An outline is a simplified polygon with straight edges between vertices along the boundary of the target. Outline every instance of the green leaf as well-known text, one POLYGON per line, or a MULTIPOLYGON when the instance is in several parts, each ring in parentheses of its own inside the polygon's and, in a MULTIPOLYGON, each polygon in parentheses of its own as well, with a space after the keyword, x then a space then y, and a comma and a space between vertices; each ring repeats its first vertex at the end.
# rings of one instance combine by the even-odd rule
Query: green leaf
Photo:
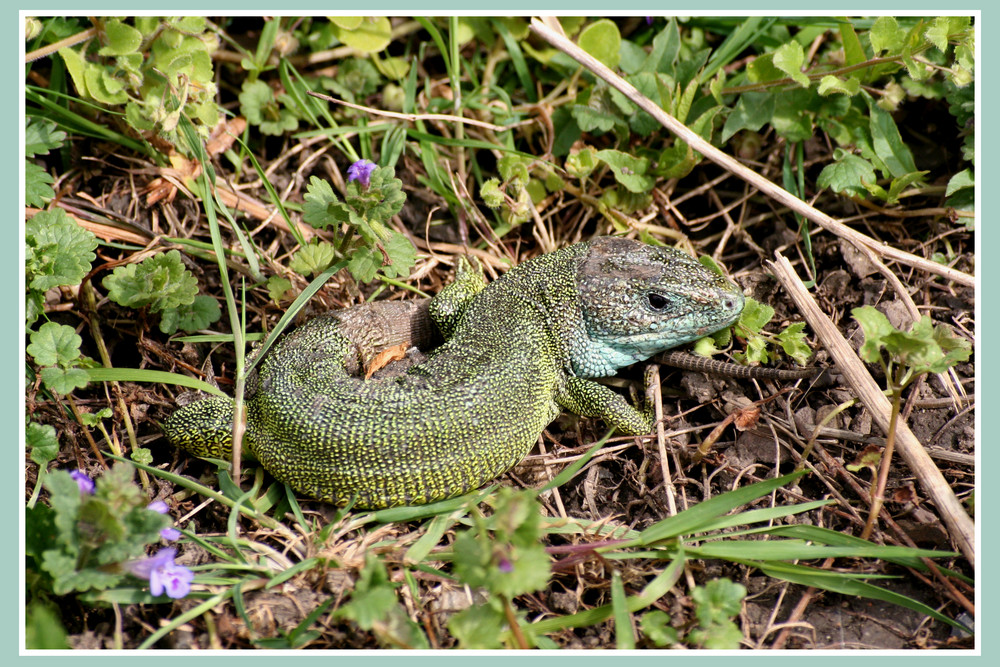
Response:
POLYGON ((725 142, 739 131, 745 129, 756 133, 766 124, 770 122, 774 114, 776 106, 776 97, 773 93, 760 92, 749 92, 743 94, 732 111, 727 118, 723 128, 721 140, 725 142))
POLYGON ((886 195, 885 200, 887 205, 894 205, 898 202, 898 198, 905 188, 909 187, 911 184, 921 182, 928 171, 917 171, 894 178, 891 182, 889 190, 886 195))
POLYGON ((382 245, 391 263, 382 265, 382 271, 388 278, 404 278, 408 276, 416 260, 416 250, 408 238, 399 232, 392 231, 389 240, 382 245))
POLYGON ((743 636, 738 627, 731 619, 741 612, 743 598, 747 595, 745 587, 726 579, 710 580, 705 586, 697 586, 690 592, 696 606, 696 615, 699 621, 699 627, 691 632, 688 639, 692 643, 707 649, 720 650, 738 649, 743 636))
POLYGON ((25 647, 30 650, 35 649, 70 649, 66 631, 62 624, 59 612, 55 608, 36 599, 29 603, 25 611, 25 647))
POLYGON ((939 50, 943 53, 947 51, 948 45, 948 39, 950 31, 950 17, 937 17, 926 30, 924 34, 925 38, 929 41, 939 50))
POLYGON ((501 609, 497 609, 491 599, 490 603, 472 606, 453 615, 448 621, 448 628, 452 635, 458 640, 460 649, 497 649, 503 647, 502 632, 506 624, 506 617, 501 609))
POLYGON ((322 228, 348 221, 346 209, 332 189, 331 185, 327 181, 315 176, 311 176, 304 199, 303 212, 303 220, 315 228, 322 228))
POLYGON ((737 361, 751 365, 768 363, 769 357, 767 350, 767 341, 763 337, 754 335, 747 338, 745 352, 741 353, 734 353, 734 357, 737 361))
POLYGON ((130 456, 131 460, 144 465, 151 465, 153 462, 153 456, 150 449, 141 447, 137 447, 131 451, 130 456))
POLYGON ((168 334, 173 334, 179 329, 190 332, 204 329, 221 318, 221 307, 215 298, 205 295, 198 295, 191 304, 187 304, 165 309, 162 313, 159 327, 162 332, 168 334))
POLYGON ((84 98, 91 97, 88 92, 84 72, 87 64, 82 55, 78 52, 70 48, 62 48, 58 52, 71 76, 73 82, 78 94, 84 98))
POLYGON ((282 108, 277 113, 277 118, 270 120, 264 120, 260 122, 259 127, 262 134, 274 136, 280 136, 288 132, 293 132, 298 128, 299 120, 292 111, 282 108))
POLYGON ((946 189, 946 196, 949 197, 959 191, 968 188, 974 188, 975 184, 974 172, 969 168, 957 173, 949 179, 946 189))
POLYGON ((125 307, 137 308, 149 306, 151 313, 194 303, 198 291, 197 280, 184 266, 180 253, 176 250, 165 252, 147 258, 140 263, 116 267, 111 275, 106 276, 102 282, 111 300, 125 307))
POLYGON ((672 619, 668 613, 659 610, 655 610, 642 615, 640 622, 640 629, 643 634, 658 647, 671 646, 679 643, 679 638, 678 631, 672 627, 672 619))
POLYGON ((382 259, 381 254, 367 246, 361 246, 352 253, 347 267, 349 271, 356 280, 363 283, 370 282, 375 276, 382 264, 382 259))
POLYGON ((745 307, 741 314, 739 321, 740 325, 755 333, 759 333, 763 328, 773 318, 775 310, 767 304, 763 304, 751 298, 747 298, 745 307))
POLYGON ((202 16, 182 16, 180 17, 171 17, 167 19, 168 24, 176 29, 185 33, 192 34, 200 33, 208 28, 206 18, 202 16))
POLYGON ((636 193, 644 193, 650 191, 655 184, 655 180, 646 174, 649 168, 649 160, 645 158, 638 158, 626 153, 611 149, 606 149, 597 152, 596 157, 607 164, 612 170, 617 181, 630 191, 636 193))
POLYGON ((568 173, 575 178, 580 179, 587 177, 598 165, 597 152, 594 148, 587 146, 568 155, 565 161, 565 167, 568 173))
POLYGON ((794 80, 799 85, 807 89, 810 84, 809 78, 801 70, 804 63, 805 54, 802 45, 798 42, 793 40, 784 44, 774 52, 773 61, 775 66, 794 80))
MULTIPOLYGON (((377 61, 374 63, 381 74, 386 78, 391 80, 400 81, 404 80, 408 75, 410 68, 410 63, 402 57, 389 57, 377 61)), ((385 87, 384 96, 391 91, 399 91, 401 95, 403 90, 396 86, 393 88, 385 87)), ((400 109, 401 105, 396 109, 400 109)))
POLYGON ((27 426, 25 434, 26 445, 30 451, 30 459, 41 468, 45 468, 48 463, 56 459, 59 452, 59 443, 54 426, 47 424, 40 424, 31 421, 27 426))
POLYGON ((742 584, 735 583, 727 578, 709 580, 705 586, 695 586, 691 593, 696 606, 696 615, 703 628, 712 624, 728 622, 733 617, 739 614, 742 608, 742 602, 748 592, 742 584))
POLYGON ((492 178, 484 181, 480 189, 480 195, 486 205, 490 208, 499 208, 504 201, 504 195, 500 188, 500 180, 497 178, 492 178))
POLYGON ((870 161, 837 147, 834 151, 835 162, 826 165, 821 172, 817 179, 817 185, 822 188, 828 187, 837 192, 849 191, 855 194, 860 194, 867 191, 865 184, 873 184, 877 178, 874 169, 870 161))
POLYGON ((286 278, 279 276, 272 276, 268 278, 267 285, 269 296, 275 303, 279 303, 285 296, 292 287, 292 282, 286 278))
POLYGON ((914 373, 921 374, 929 372, 941 373, 957 363, 967 361, 971 353, 971 346, 967 340, 953 336, 948 328, 943 325, 934 325, 931 319, 925 315, 915 323, 909 332, 892 331, 884 335, 881 341, 888 353, 910 368, 914 373))
POLYGON ((64 395, 71 393, 74 389, 86 387, 89 381, 87 374, 84 370, 77 368, 62 368, 57 366, 55 367, 46 367, 41 369, 39 374, 43 382, 47 388, 59 394, 64 395))
POLYGON ((876 363, 881 360, 881 349, 884 345, 883 338, 895 331, 887 317, 871 305, 852 309, 852 316, 861 326, 866 339, 859 350, 859 355, 865 362, 876 363))
POLYGON ((42 167, 26 159, 25 164, 25 205, 39 208, 45 205, 45 203, 53 198, 56 195, 50 186, 54 181, 53 177, 42 167))
POLYGON ((616 24, 608 19, 601 19, 583 28, 577 41, 579 47, 611 69, 617 68, 620 58, 621 36, 616 24))
POLYGON ((757 563, 759 568, 765 575, 807 586, 811 586, 839 593, 845 595, 856 596, 884 601, 913 610, 955 627, 962 627, 952 619, 932 608, 903 595, 851 578, 831 576, 825 576, 814 568, 778 562, 757 563))
POLYGON ((883 51, 894 53, 901 49, 905 42, 906 30, 900 27, 895 18, 888 16, 882 16, 875 20, 869 32, 869 37, 875 57, 883 51))
POLYGON ((603 109, 598 109, 591 106, 575 104, 570 106, 570 111, 571 115, 576 122, 581 131, 591 133, 602 133, 607 132, 613 129, 615 125, 623 122, 620 117, 603 109))
POLYGON ((365 17, 337 16, 329 16, 328 18, 330 22, 340 28, 347 30, 353 30, 359 28, 365 17))
POLYGON ((706 357, 710 357, 719 352, 719 350, 714 339, 710 335, 697 340, 693 348, 694 354, 706 357))
POLYGON ((101 423, 101 420, 106 419, 111 417, 113 413, 110 408, 104 408, 96 413, 81 412, 79 416, 81 424, 90 427, 94 427, 101 423))
POLYGON ((806 365, 812 354, 812 350, 807 343, 804 331, 805 323, 799 322, 791 324, 778 334, 777 338, 781 346, 784 353, 800 365, 806 365))
POLYGON ((747 79, 752 83, 764 83, 782 79, 786 77, 786 73, 775 65, 774 61, 775 53, 768 53, 758 57, 748 64, 746 69, 747 75, 747 79))
POLYGON ((47 322, 40 327, 38 331, 31 333, 30 342, 26 349, 27 353, 32 356, 40 366, 52 366, 58 364, 64 366, 68 366, 76 362, 80 355, 80 347, 82 340, 72 327, 52 322, 47 322))
POLYGON ((848 21, 840 21, 839 26, 842 41, 844 45, 845 57, 845 64, 850 66, 859 64, 866 60, 866 55, 864 49, 852 24, 848 21))
POLYGON ((841 79, 833 75, 825 75, 820 81, 817 90, 818 93, 825 96, 830 94, 837 93, 852 96, 856 95, 860 90, 860 82, 857 78, 852 76, 845 79, 841 79))
POLYGON ((721 624, 714 624, 706 628, 696 628, 689 634, 688 641, 699 647, 709 650, 734 650, 740 648, 743 634, 737 625, 731 621, 721 624))
POLYGON ((865 95, 870 114, 870 130, 872 138, 872 145, 879 158, 883 161, 890 172, 887 176, 899 177, 917 171, 912 154, 901 138, 898 128, 891 115, 876 104, 870 95, 865 95))
POLYGON ((128 96, 123 88, 123 84, 113 76, 109 70, 103 66, 96 63, 87 63, 83 72, 87 90, 91 97, 102 104, 114 105, 125 104, 128 100, 128 96))
POLYGON ((289 268, 302 275, 315 275, 320 273, 330 266, 336 258, 336 249, 329 243, 318 239, 298 249, 289 264, 289 268))
POLYGON ((25 128, 25 157, 32 157, 39 155, 47 155, 52 150, 60 148, 66 139, 66 132, 57 129, 56 123, 46 119, 27 118, 25 128))
POLYGON ((35 506, 24 507, 24 552, 26 556, 40 562, 44 551, 55 544, 56 538, 55 512, 47 505, 36 502, 35 506))
POLYGON ((528 165, 530 161, 528 159, 515 155, 505 155, 497 161, 497 169, 504 180, 509 183, 516 183, 522 185, 529 180, 528 165))
POLYGON ((657 158, 654 172, 659 176, 667 178, 681 178, 689 174, 697 163, 695 153, 689 144, 675 137, 673 144, 662 150, 657 158))
POLYGON ((375 53, 383 50, 390 44, 392 37, 391 23, 387 17, 365 17, 354 26, 355 20, 359 17, 330 17, 335 27, 334 33, 341 42, 363 53, 375 53), (352 25, 353 27, 348 28, 341 24, 352 25))
POLYGON ((369 554, 363 567, 349 602, 343 605, 335 612, 334 616, 351 620, 358 624, 362 629, 371 630, 376 623, 386 618, 392 610, 399 605, 394 588, 390 581, 384 564, 378 557, 369 554))
POLYGON ((98 50, 98 54, 104 56, 118 56, 132 53, 138 50, 142 41, 142 35, 139 30, 123 23, 119 20, 114 18, 104 21, 104 29, 107 45, 98 50))
POLYGON ((97 247, 97 238, 90 232, 82 228, 61 208, 38 212, 25 226, 26 257, 25 262, 26 281, 29 288, 44 291, 57 286, 79 284, 89 270, 96 256, 92 251, 97 247))
POLYGON ((266 82, 259 80, 246 80, 238 97, 240 104, 240 110, 250 124, 259 125, 264 119, 265 110, 276 105, 273 92, 266 82))

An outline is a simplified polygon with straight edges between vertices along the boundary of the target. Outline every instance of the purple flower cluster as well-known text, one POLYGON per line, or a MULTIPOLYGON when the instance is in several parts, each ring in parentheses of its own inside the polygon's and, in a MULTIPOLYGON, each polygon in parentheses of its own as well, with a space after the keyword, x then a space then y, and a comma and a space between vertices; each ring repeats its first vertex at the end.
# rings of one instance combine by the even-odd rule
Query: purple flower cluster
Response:
POLYGON ((83 472, 77 469, 70 472, 69 474, 77 484, 81 493, 88 495, 93 494, 95 489, 95 483, 90 477, 83 472))
POLYGON ((194 575, 191 570, 174 562, 176 549, 172 547, 163 548, 153 556, 133 561, 127 564, 128 570, 136 577, 150 580, 150 591, 155 597, 164 594, 175 599, 184 598, 190 591, 194 575))
MULTIPOLYGON (((172 541, 177 539, 182 535, 176 528, 168 527, 161 530, 160 534, 162 538, 168 541, 172 541)), ((168 514, 169 509, 166 503, 161 499, 150 504, 147 508, 161 514, 168 514)))
POLYGON ((367 189, 370 184, 370 178, 377 165, 369 160, 365 159, 354 162, 348 169, 348 182, 353 181, 358 181, 363 188, 367 189))
MULTIPOLYGON (((153 556, 126 563, 126 569, 136 577, 149 580, 151 593, 156 596, 166 593, 168 597, 176 599, 182 598, 189 594, 194 574, 191 570, 174 562, 176 548, 169 547, 161 550, 153 556)), ((69 475, 75 480, 81 493, 89 495, 94 494, 95 484, 90 477, 80 470, 72 470, 69 475)), ((176 528, 169 527, 161 530, 160 534, 163 539, 170 541, 178 539, 181 534, 176 528)), ((148 505, 148 509, 164 515, 170 509, 164 501, 158 500, 148 505)))

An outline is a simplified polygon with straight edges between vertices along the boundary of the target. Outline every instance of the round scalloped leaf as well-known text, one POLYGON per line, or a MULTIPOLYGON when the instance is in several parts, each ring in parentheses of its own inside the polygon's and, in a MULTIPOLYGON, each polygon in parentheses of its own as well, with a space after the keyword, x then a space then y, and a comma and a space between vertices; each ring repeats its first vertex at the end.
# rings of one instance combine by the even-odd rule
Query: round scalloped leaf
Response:
POLYGON ((332 23, 338 27, 348 31, 353 30, 359 27, 364 19, 364 17, 334 16, 328 18, 332 23))
POLYGON ((354 29, 345 29, 337 25, 336 33, 339 40, 346 45, 358 51, 365 53, 373 53, 381 51, 387 47, 391 41, 391 25, 387 17, 367 17, 354 29))
POLYGON ((127 25, 116 19, 110 19, 104 23, 104 28, 107 44, 97 52, 101 55, 119 56, 136 52, 142 43, 142 33, 134 27, 127 25))
POLYGON ((578 45, 592 56, 610 68, 614 68, 618 65, 620 58, 621 37, 617 26, 611 21, 607 19, 601 19, 583 29, 578 40, 578 45))
POLYGON ((128 101, 128 97, 123 88, 122 84, 113 78, 103 66, 96 64, 88 64, 84 70, 87 90, 96 101, 106 104, 123 104, 128 101))

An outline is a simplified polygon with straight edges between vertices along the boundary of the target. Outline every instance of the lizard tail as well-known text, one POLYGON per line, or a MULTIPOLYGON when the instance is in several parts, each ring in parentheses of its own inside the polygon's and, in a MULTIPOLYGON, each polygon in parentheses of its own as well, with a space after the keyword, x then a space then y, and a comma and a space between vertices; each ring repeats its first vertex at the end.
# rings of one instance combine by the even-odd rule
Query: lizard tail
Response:
POLYGON ((163 430, 170 442, 195 456, 221 459, 225 460, 231 458, 234 401, 227 397, 210 397, 193 403, 174 412, 163 424, 163 430))

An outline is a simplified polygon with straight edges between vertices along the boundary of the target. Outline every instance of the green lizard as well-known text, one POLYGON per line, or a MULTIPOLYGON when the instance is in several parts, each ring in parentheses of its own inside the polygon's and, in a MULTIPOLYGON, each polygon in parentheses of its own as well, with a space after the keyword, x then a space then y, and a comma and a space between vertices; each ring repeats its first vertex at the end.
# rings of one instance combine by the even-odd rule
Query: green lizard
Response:
MULTIPOLYGON (((359 509, 426 503, 466 493, 512 468, 528 453, 545 427, 564 409, 583 416, 598 416, 624 434, 647 434, 653 429, 649 412, 637 410, 619 394, 589 379, 614 374, 618 369, 726 327, 738 318, 745 300, 737 286, 709 271, 685 253, 619 238, 603 237, 527 260, 487 286, 480 272, 465 270, 430 302, 431 315, 447 341, 404 375, 386 380, 362 380, 349 375, 344 365, 351 346, 333 314, 317 317, 285 337, 269 351, 247 383, 245 448, 271 475, 305 495, 343 505, 354 498, 359 509)), ((196 456, 230 457, 233 405, 231 399, 208 398, 177 410, 163 425, 169 440, 196 456)))

